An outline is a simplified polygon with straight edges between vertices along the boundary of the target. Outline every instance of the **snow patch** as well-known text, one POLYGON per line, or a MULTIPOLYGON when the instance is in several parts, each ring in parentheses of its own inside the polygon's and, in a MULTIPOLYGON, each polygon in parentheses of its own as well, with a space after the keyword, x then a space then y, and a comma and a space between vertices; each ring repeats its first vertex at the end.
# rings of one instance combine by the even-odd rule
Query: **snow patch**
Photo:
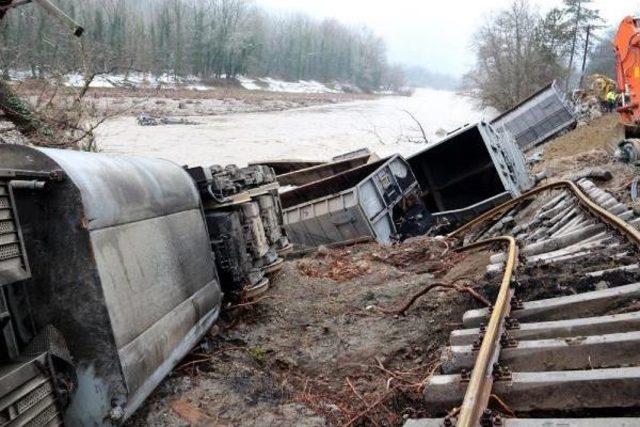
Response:
MULTIPOLYGON (((176 89, 180 88, 201 91, 215 90, 216 87, 205 84, 196 76, 178 77, 168 74, 156 75, 138 72, 131 72, 126 74, 101 74, 96 76, 90 84, 90 88, 109 88, 124 87, 147 88, 160 88, 176 89)), ((312 80, 302 80, 291 82, 267 77, 263 78, 252 78, 238 75, 237 80, 243 88, 253 91, 266 91, 288 93, 306 93, 310 94, 360 92, 360 90, 352 85, 336 82, 329 85, 312 80)), ((61 77, 63 84, 69 87, 84 87, 86 78, 80 73, 71 73, 61 77)), ((12 80, 21 81, 29 79, 33 75, 28 71, 17 71, 10 74, 12 80)))
POLYGON ((240 76, 238 76, 237 79, 239 82, 245 89, 250 90, 262 90, 262 88, 258 85, 257 85, 255 80, 246 77, 240 76))
POLYGON ((310 81, 302 80, 295 82, 290 82, 266 77, 265 78, 252 79, 244 76, 237 78, 241 85, 248 90, 262 90, 274 92, 299 93, 341 93, 344 91, 333 88, 331 88, 324 84, 313 80, 310 81))
MULTIPOLYGON (((94 77, 89 86, 92 88, 109 88, 124 87, 147 88, 154 88, 159 87, 173 89, 183 88, 185 89, 202 91, 215 90, 214 86, 203 84, 201 80, 195 76, 181 77, 177 77, 168 74, 156 75, 146 73, 134 72, 124 74, 100 74, 94 77)), ((83 87, 86 81, 85 76, 80 73, 71 73, 60 77, 63 84, 69 87, 83 87)), ((33 77, 30 71, 16 71, 10 73, 10 78, 15 81, 24 81, 33 77)), ((58 79, 50 77, 51 82, 57 83, 58 79)))

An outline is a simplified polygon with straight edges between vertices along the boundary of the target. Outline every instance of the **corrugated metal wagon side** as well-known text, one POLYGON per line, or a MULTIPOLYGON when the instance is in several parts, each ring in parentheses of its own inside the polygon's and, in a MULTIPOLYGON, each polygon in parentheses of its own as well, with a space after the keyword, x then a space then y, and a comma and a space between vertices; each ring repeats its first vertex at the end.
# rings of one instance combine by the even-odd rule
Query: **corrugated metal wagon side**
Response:
POLYGON ((554 81, 517 105, 494 119, 491 123, 498 131, 510 133, 522 149, 529 149, 546 141, 561 132, 576 125, 577 121, 577 115, 574 108, 567 99, 563 92, 554 81))

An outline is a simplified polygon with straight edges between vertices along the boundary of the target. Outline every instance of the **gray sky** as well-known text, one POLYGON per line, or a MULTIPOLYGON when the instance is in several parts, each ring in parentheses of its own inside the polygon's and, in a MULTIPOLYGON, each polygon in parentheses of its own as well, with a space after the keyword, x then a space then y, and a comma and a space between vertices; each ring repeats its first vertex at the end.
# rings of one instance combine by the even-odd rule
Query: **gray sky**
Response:
MULTIPOLYGON (((422 65, 432 70, 457 75, 463 74, 473 63, 473 53, 469 46, 475 30, 485 17, 493 10, 503 8, 510 4, 512 0, 336 0, 255 0, 260 4, 276 10, 295 11, 302 11, 319 18, 326 17, 334 17, 345 23, 368 25, 386 39, 391 60, 408 64, 422 65)), ((609 24, 616 25, 624 16, 640 12, 640 0, 595 0, 594 4, 609 24)), ((561 0, 529 0, 542 11, 561 4, 561 0)))

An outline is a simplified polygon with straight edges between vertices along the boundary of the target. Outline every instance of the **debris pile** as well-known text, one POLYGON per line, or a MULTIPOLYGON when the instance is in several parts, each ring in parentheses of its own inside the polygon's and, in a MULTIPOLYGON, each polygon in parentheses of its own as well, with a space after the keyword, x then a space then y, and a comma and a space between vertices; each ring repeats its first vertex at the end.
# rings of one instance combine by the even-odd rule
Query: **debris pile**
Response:
POLYGON ((405 241, 403 245, 394 247, 381 253, 374 252, 371 256, 381 262, 392 265, 405 271, 419 274, 424 273, 430 273, 437 277, 450 269, 463 257, 459 254, 451 251, 454 243, 443 239, 435 239, 422 237, 418 237, 405 241))
POLYGON ((143 126, 175 125, 198 125, 199 123, 180 117, 181 118, 165 116, 159 117, 154 117, 148 114, 143 112, 137 118, 138 125, 143 126))
POLYGON ((451 250, 453 243, 444 239, 436 239, 429 237, 418 237, 407 240, 402 244, 386 247, 382 247, 376 244, 363 245, 359 248, 367 248, 366 252, 361 249, 355 252, 351 248, 331 249, 320 247, 314 255, 299 261, 298 266, 301 273, 309 277, 329 279, 339 283, 343 282, 372 273, 374 264, 378 264, 376 271, 387 271, 391 268, 399 270, 406 274, 430 274, 437 278, 451 269, 463 256, 451 250))
POLYGON ((298 264, 298 268, 301 273, 309 277, 330 279, 336 282, 344 282, 363 275, 372 273, 372 265, 367 259, 349 259, 351 252, 345 249, 329 251, 321 247, 314 258, 303 259, 298 264))

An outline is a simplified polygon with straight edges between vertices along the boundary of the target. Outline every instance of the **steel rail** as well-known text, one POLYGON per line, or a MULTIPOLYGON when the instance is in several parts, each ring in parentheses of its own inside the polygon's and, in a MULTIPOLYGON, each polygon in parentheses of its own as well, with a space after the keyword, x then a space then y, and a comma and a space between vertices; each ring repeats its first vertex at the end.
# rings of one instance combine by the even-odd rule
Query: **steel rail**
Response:
MULTIPOLYGON (((509 243, 509 252, 500 290, 480 347, 458 417, 456 425, 460 427, 478 427, 482 415, 487 406, 493 384, 493 363, 498 361, 500 346, 500 333, 504 326, 504 319, 509 313, 513 291, 510 286, 511 281, 518 257, 516 241, 513 236, 503 236, 473 243, 460 249, 464 251, 499 242, 509 243)), ((593 214, 628 237, 640 246, 640 232, 619 218, 599 206, 583 193, 577 185, 570 181, 558 181, 534 189, 493 209, 478 217, 464 226, 448 235, 454 237, 488 220, 523 201, 547 190, 564 189, 571 191, 581 205, 593 214)))
POLYGON ((509 314, 513 292, 511 288, 511 282, 518 258, 518 251, 516 240, 510 236, 504 236, 480 241, 461 248, 461 252, 496 243, 508 243, 508 252, 507 261, 499 292, 477 356, 459 413, 457 426, 468 427, 474 427, 478 425, 481 416, 488 403, 493 383, 493 365, 498 359, 500 349, 499 341, 504 325, 504 319, 509 314))
POLYGON ((525 200, 545 191, 556 189, 568 189, 575 195, 579 203, 593 214, 597 216, 603 221, 617 229, 617 230, 631 238, 637 245, 640 245, 640 232, 629 224, 599 206, 588 198, 574 182, 565 180, 552 183, 536 188, 520 196, 498 206, 481 215, 448 235, 448 237, 455 237, 488 220, 505 210, 512 207, 525 200))

